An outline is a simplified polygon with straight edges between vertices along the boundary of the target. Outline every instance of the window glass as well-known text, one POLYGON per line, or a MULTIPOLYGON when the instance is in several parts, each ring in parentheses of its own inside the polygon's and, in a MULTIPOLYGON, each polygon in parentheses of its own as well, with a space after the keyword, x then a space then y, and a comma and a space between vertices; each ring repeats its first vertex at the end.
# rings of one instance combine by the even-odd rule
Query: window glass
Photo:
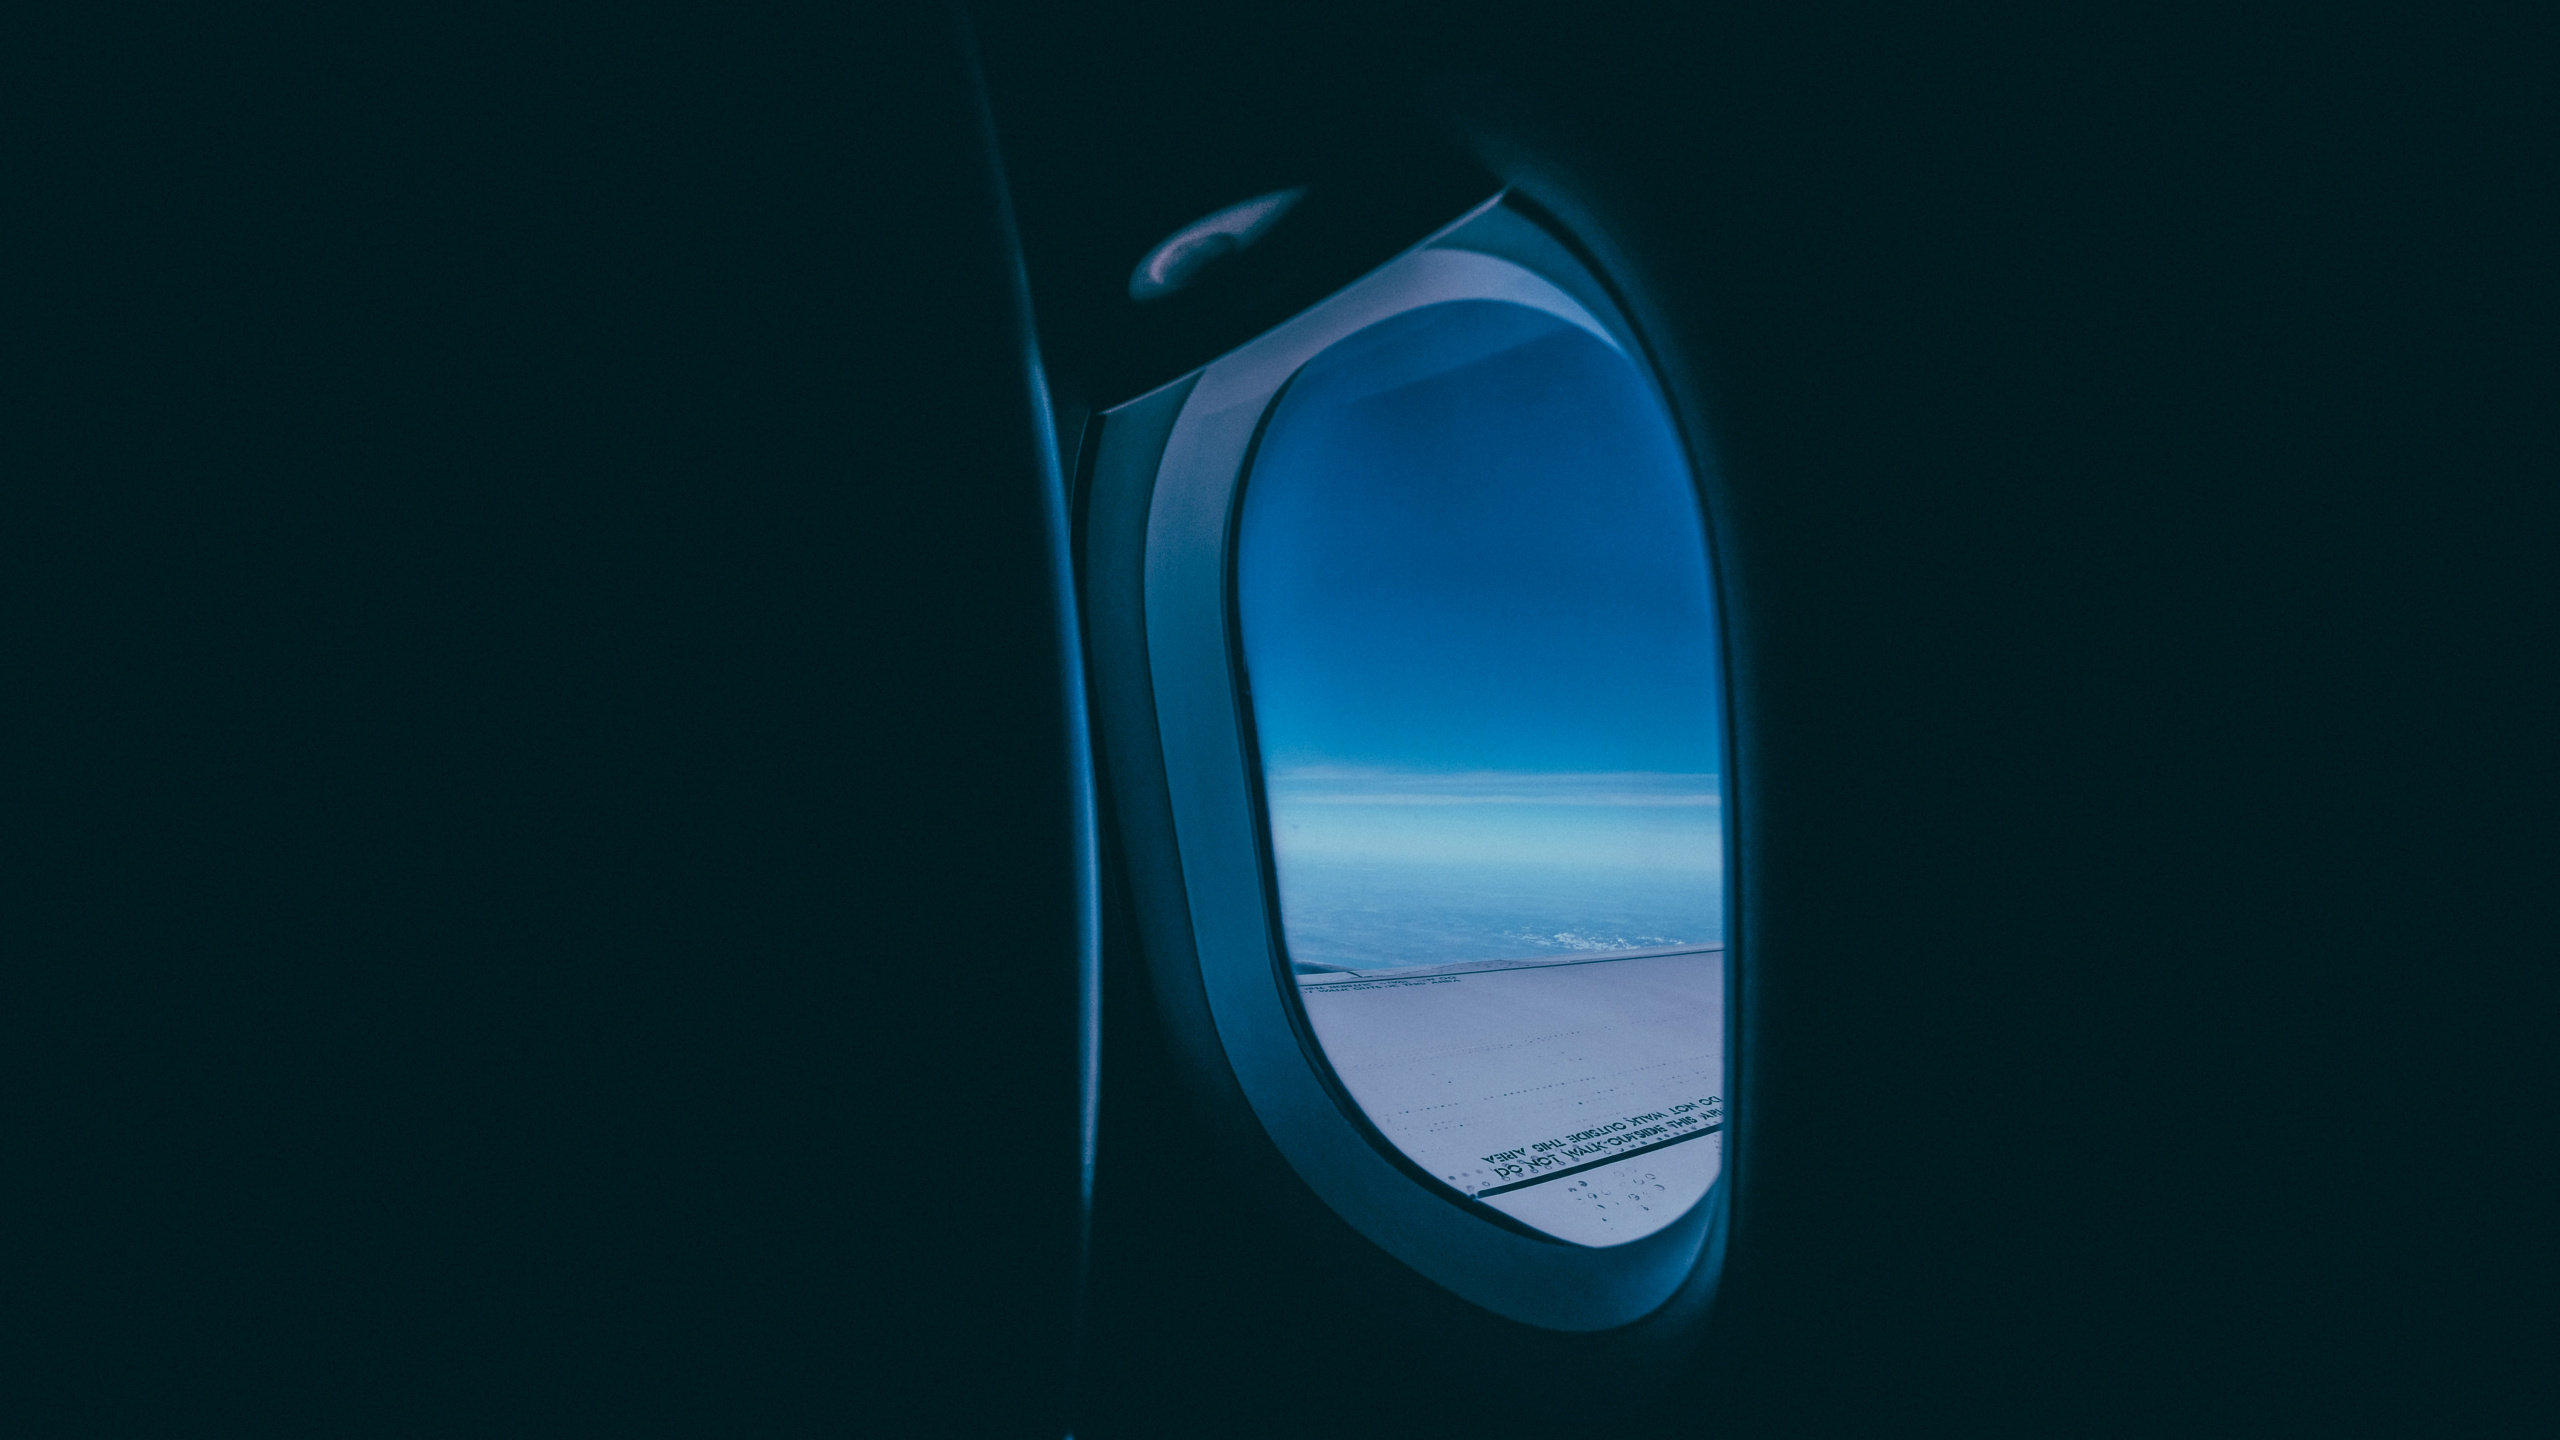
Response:
POLYGON ((1237 535, 1237 610, 1286 948, 1309 1025, 1343 1087, 1383 1137, 1429 1175, 1543 1232, 1585 1244, 1625 1243, 1666 1226, 1704 1195, 1721 1167, 1722 823, 1717 645, 1705 546, 1691 481, 1674 431, 1636 364, 1597 328, 1518 303, 1464 300, 1406 311, 1340 341, 1304 366, 1277 401, 1249 465, 1237 535))

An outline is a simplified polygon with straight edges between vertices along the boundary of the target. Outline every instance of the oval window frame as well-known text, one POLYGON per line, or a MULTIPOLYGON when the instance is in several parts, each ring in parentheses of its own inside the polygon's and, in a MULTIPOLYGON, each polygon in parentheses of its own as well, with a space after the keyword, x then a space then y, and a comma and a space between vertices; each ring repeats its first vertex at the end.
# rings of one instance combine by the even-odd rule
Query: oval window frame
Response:
MULTIPOLYGON (((1417 1272, 1487 1310, 1544 1329, 1584 1332, 1612 1329, 1643 1319, 1697 1279, 1711 1284, 1722 1258, 1731 1169, 1678 1222, 1635 1242, 1598 1249, 1556 1240, 1452 1195, 1393 1151, 1342 1091, 1306 1029, 1280 946, 1273 873, 1234 610, 1235 526, 1256 440, 1292 376, 1336 342, 1401 312, 1459 299, 1526 303, 1595 333, 1632 360, 1682 441, 1705 536, 1710 533, 1698 453, 1647 350, 1590 267, 1500 195, 1395 260, 1195 374, 1165 432, 1146 508, 1141 605, 1150 685, 1192 955, 1149 954, 1150 965, 1194 964, 1221 1055, 1262 1129, 1313 1192, 1361 1233, 1417 1272)), ((1733 1115, 1734 954, 1729 937, 1725 957, 1724 1094, 1733 1115)), ((1722 825, 1730 938, 1735 825, 1729 806, 1722 825)), ((1719 631, 1715 663, 1730 697, 1728 655, 1719 631)), ((1723 723, 1719 737, 1730 777, 1731 725, 1723 723)), ((1719 580, 1710 546, 1709 584, 1719 580)))

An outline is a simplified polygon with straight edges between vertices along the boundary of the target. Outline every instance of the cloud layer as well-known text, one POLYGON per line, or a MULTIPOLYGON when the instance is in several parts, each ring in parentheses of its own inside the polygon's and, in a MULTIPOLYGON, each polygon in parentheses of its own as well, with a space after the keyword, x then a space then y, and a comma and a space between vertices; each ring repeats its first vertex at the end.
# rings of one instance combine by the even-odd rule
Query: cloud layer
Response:
POLYGON ((1714 774, 1647 771, 1582 772, 1478 771, 1440 772, 1391 768, 1311 765, 1272 770, 1265 782, 1272 804, 1394 806, 1445 805, 1505 805, 1616 808, 1711 807, 1720 805, 1720 777, 1714 774))
POLYGON ((1721 867, 1721 815, 1718 777, 1710 773, 1455 771, 1311 765, 1278 769, 1266 779, 1266 795, 1285 888, 1294 862, 1314 861, 1398 864, 1531 866, 1572 869, 1713 871, 1721 867))

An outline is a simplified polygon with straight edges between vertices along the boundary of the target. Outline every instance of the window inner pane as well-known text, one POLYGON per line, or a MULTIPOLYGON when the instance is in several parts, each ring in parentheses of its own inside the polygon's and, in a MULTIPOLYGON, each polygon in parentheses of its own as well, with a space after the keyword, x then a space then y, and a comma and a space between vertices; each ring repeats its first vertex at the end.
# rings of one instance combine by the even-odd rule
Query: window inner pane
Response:
POLYGON ((1721 1164, 1722 820, 1716 630, 1697 504, 1675 432, 1633 362, 1596 329, 1517 303, 1467 300, 1410 310, 1344 339, 1304 366, 1274 408, 1247 475, 1238 539, 1237 603, 1287 948, 1311 1025, 1345 1087, 1387 1139, 1432 1174, 1540 1229, 1587 1244, 1623 1243, 1668 1224, 1704 1194, 1721 1164))

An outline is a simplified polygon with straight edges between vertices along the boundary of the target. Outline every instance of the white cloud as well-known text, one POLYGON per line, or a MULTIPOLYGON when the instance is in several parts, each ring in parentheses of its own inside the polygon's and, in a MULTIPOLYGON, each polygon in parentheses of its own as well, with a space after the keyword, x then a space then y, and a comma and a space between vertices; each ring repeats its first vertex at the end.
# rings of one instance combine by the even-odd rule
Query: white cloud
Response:
POLYGON ((1720 805, 1720 778, 1714 774, 1640 771, 1584 772, 1465 771, 1439 772, 1363 767, 1308 765, 1275 770, 1267 776, 1267 790, 1275 806, 1563 806, 1605 808, 1702 808, 1720 805))
POLYGON ((1722 816, 1710 793, 1705 803, 1683 803, 1677 798, 1698 793, 1665 786, 1649 791, 1621 784, 1602 789, 1565 781, 1550 787, 1519 784, 1516 775, 1471 794, 1457 788, 1346 788, 1309 794, 1303 786, 1273 786, 1269 795, 1274 844, 1282 858, 1367 863, 1449 862, 1579 868, 1710 871, 1720 868, 1722 816), (1614 796, 1638 795, 1638 803, 1619 803, 1614 796))

